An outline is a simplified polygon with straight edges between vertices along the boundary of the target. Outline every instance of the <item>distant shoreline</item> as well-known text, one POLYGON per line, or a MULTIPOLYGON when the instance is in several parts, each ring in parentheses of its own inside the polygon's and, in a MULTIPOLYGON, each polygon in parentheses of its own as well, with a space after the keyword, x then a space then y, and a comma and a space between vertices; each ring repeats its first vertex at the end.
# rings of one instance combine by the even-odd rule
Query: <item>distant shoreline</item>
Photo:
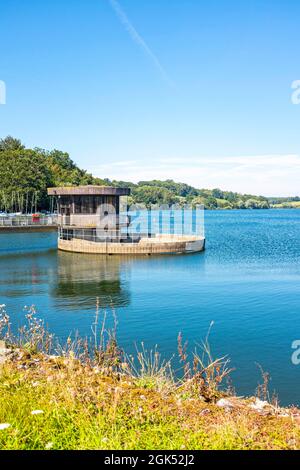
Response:
MULTIPOLYGON (((142 204, 148 207, 166 205, 166 206, 191 204, 192 206, 203 205, 205 209, 218 210, 249 209, 289 208, 300 208, 300 196, 280 197, 268 197, 223 190, 219 188, 209 189, 194 187, 186 183, 178 182, 171 179, 161 180, 145 180, 137 182, 112 180, 105 177, 96 177, 79 167, 70 157, 68 153, 58 150, 47 150, 40 148, 26 148, 19 139, 8 136, 0 140, 0 212, 20 212, 48 210, 52 211, 51 202, 47 195, 47 188, 52 187, 89 185, 102 186, 110 186, 118 188, 127 188, 131 191, 127 201, 128 206, 142 204)), ((200 184, 205 184, 205 178, 200 184)))

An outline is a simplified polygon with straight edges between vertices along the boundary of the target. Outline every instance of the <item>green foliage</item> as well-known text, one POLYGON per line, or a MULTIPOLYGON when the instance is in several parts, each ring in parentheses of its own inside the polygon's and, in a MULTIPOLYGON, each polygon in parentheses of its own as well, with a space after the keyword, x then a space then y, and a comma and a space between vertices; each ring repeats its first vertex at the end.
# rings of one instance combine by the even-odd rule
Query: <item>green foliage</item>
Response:
POLYGON ((132 196, 134 199, 135 203, 143 203, 148 207, 156 204, 161 205, 166 204, 171 205, 177 203, 177 197, 173 192, 168 189, 162 187, 156 186, 146 185, 142 185, 132 189, 132 196))
POLYGON ((274 208, 290 209, 292 208, 296 209, 300 208, 300 199, 299 195, 294 197, 272 197, 268 198, 268 201, 271 207, 274 208))
POLYGON ((224 199, 224 193, 219 189, 213 189, 211 192, 212 197, 216 198, 217 199, 224 199))
POLYGON ((246 200, 245 204, 245 208, 248 209, 264 209, 269 208, 269 206, 268 201, 255 198, 252 197, 252 198, 246 200))
POLYGON ((17 150, 4 150, 0 152, 0 206, 6 210, 23 210, 27 204, 28 210, 33 205, 33 211, 36 206, 45 206, 47 203, 47 194, 46 189, 52 182, 52 176, 44 158, 35 151, 21 148, 17 150))
POLYGON ((57 150, 49 151, 40 148, 30 149, 26 149, 20 140, 8 136, 4 139, 0 140, 0 210, 11 211, 33 211, 49 208, 49 199, 47 195, 47 188, 53 186, 88 185, 86 184, 107 185, 107 181, 95 177, 81 169, 73 162, 68 153, 57 150))
POLYGON ((50 151, 46 151, 42 149, 36 149, 39 155, 43 156, 43 157, 52 176, 52 186, 69 186, 76 185, 101 184, 105 184, 101 179, 101 183, 95 182, 95 178, 84 170, 80 169, 73 161, 70 157, 68 153, 57 150, 50 151))
POLYGON ((0 140, 0 152, 10 150, 22 150, 25 148, 24 146, 19 139, 16 139, 10 136, 8 136, 5 138, 0 140))
POLYGON ((161 180, 141 181, 136 184, 124 181, 111 181, 107 179, 106 183, 113 186, 120 187, 127 187, 131 188, 132 194, 130 198, 130 204, 144 204, 148 206, 152 204, 156 205, 167 204, 171 205, 176 204, 182 205, 186 204, 199 205, 204 205, 205 209, 215 210, 220 209, 266 209, 270 207, 268 199, 261 196, 245 195, 229 191, 223 191, 217 188, 211 190, 205 189, 198 189, 184 183, 178 183, 171 180, 159 181, 161 180))
POLYGON ((151 186, 157 188, 162 188, 167 190, 177 196, 190 198, 198 195, 200 191, 184 183, 177 183, 172 180, 161 181, 159 180, 153 180, 151 181, 140 181, 138 184, 139 188, 141 186, 151 186))
POLYGON ((291 418, 279 418, 272 416, 261 416, 250 410, 246 403, 240 402, 240 407, 229 412, 219 408, 214 404, 206 403, 198 397, 191 399, 175 391, 168 393, 160 392, 141 386, 138 380, 123 378, 107 377, 94 369, 84 368, 72 360, 52 360, 40 356, 25 358, 21 361, 7 364, 2 368, 0 376, 0 423, 7 423, 9 427, 0 431, 0 450, 7 450, 142 450, 212 450, 254 449, 261 450, 298 449, 300 440, 299 427, 296 421, 291 418))

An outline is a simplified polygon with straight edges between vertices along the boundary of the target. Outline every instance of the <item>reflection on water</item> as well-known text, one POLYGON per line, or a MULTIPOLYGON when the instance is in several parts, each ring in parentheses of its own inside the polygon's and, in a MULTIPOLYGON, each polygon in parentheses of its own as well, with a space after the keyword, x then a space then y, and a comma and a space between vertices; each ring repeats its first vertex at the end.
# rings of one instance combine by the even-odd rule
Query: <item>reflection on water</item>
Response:
POLYGON ((90 333, 90 329, 96 309, 97 299, 100 308, 109 308, 113 305, 115 309, 125 308, 129 306, 131 296, 129 286, 131 263, 124 264, 124 258, 100 256, 61 252, 52 248, 56 240, 57 234, 42 234, 42 242, 31 234, 25 233, 20 241, 20 235, 16 233, 15 248, 13 252, 15 234, 0 234, 0 244, 1 248, 0 259, 0 304, 7 304, 7 310, 14 320, 20 323, 24 320, 24 307, 34 305, 40 317, 44 318, 46 322, 53 331, 64 338, 72 331, 79 329, 84 334, 90 333), (27 247, 22 252, 22 247, 27 247))
POLYGON ((120 307, 129 305, 130 301, 130 295, 128 287, 125 283, 121 281, 120 266, 122 261, 120 257, 114 257, 96 256, 85 254, 62 252, 58 252, 57 257, 57 270, 56 281, 52 282, 51 296, 60 301, 60 306, 72 310, 82 308, 82 302, 86 308, 95 308, 95 297, 99 302, 99 306, 104 308, 109 306, 120 307))

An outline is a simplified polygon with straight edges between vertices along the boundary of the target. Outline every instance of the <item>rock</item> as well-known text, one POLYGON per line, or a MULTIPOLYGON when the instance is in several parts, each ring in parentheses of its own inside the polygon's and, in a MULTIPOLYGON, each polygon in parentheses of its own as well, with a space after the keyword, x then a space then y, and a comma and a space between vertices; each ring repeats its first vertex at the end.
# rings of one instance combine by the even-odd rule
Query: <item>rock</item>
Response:
POLYGON ((6 361, 8 356, 12 351, 6 347, 6 345, 4 341, 0 341, 0 365, 4 363, 6 361))
POLYGON ((296 447, 297 446, 297 442, 296 439, 292 439, 294 438, 290 439, 287 441, 288 445, 292 447, 296 447))
POLYGON ((235 408, 235 405, 229 399, 223 398, 219 400, 218 400, 216 404, 219 407, 224 408, 224 409, 229 411, 235 408))
POLYGON ((209 414, 210 413, 212 412, 208 409, 205 409, 201 411, 200 414, 201 416, 205 416, 209 414))
POLYGON ((250 408, 258 412, 263 412, 267 409, 265 408, 270 408, 270 404, 266 401, 263 401, 257 398, 255 399, 255 403, 252 403, 250 406, 250 408))
POLYGON ((289 418, 291 417, 289 413, 285 412, 281 412, 277 415, 280 417, 285 418, 289 418))

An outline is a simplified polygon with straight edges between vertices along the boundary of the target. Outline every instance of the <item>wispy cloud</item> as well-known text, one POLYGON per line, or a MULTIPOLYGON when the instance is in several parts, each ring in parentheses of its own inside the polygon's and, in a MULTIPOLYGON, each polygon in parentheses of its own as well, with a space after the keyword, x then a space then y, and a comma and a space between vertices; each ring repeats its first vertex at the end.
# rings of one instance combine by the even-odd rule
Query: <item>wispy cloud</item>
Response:
POLYGON ((158 158, 146 162, 142 160, 120 161, 114 161, 88 169, 95 175, 118 180, 123 180, 136 182, 141 180, 162 179, 172 179, 190 184, 196 187, 212 189, 218 187, 224 190, 230 190, 243 193, 258 194, 269 196, 289 196, 300 195, 299 183, 300 179, 300 155, 288 154, 284 155, 263 155, 232 157, 158 158))
POLYGON ((127 15, 121 7, 117 0, 108 0, 115 13, 118 18, 125 28, 129 34, 131 38, 142 50, 148 57, 159 72, 162 78, 169 86, 174 87, 174 83, 172 81, 169 77, 164 68, 157 57, 147 44, 140 34, 138 32, 129 19, 127 15))

